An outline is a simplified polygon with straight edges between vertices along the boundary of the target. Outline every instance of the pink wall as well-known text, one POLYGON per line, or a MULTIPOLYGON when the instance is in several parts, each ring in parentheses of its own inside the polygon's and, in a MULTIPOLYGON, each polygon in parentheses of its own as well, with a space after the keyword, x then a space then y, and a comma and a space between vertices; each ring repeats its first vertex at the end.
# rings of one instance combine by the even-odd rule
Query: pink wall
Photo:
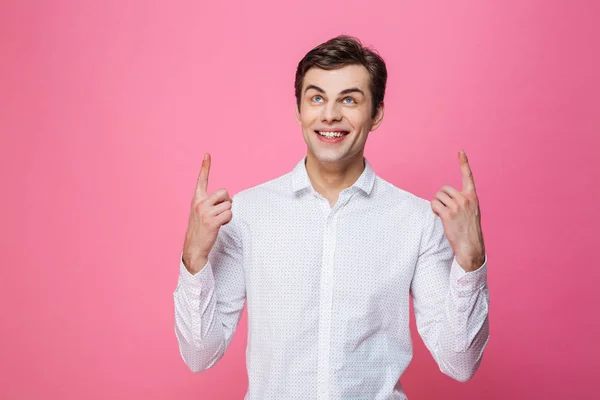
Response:
POLYGON ((461 185, 456 150, 467 149, 482 204, 484 232, 490 260, 491 338, 481 369, 467 385, 441 375, 421 341, 415 337, 415 358, 402 380, 410 399, 586 399, 594 397, 600 357, 598 297, 599 263, 597 254, 600 218, 600 152, 599 3, 595 1, 556 1, 436 2, 296 1, 128 2, 127 1, 4 1, 0 7, 0 186, 1 190, 0 391, 1 399, 102 399, 137 398, 242 399, 248 381, 245 372, 246 315, 229 350, 216 368, 194 376, 180 359, 174 334, 172 298, 189 205, 204 151, 212 152, 211 191, 224 186, 233 193, 289 171, 306 151, 294 115, 293 78, 297 61, 313 46, 339 33, 351 33, 379 49, 389 65, 389 81, 385 121, 368 143, 367 156, 380 176, 428 200, 444 184, 461 185))

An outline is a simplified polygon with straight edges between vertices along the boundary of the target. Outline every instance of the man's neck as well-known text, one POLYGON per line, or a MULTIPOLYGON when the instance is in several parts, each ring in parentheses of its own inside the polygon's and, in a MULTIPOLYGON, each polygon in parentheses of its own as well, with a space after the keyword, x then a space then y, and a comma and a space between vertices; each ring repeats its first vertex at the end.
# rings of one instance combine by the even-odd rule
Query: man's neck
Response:
POLYGON ((349 187, 356 182, 364 170, 365 166, 364 158, 362 154, 349 164, 321 163, 309 154, 306 159, 306 169, 313 188, 320 194, 327 199, 332 207, 335 205, 341 191, 349 187))

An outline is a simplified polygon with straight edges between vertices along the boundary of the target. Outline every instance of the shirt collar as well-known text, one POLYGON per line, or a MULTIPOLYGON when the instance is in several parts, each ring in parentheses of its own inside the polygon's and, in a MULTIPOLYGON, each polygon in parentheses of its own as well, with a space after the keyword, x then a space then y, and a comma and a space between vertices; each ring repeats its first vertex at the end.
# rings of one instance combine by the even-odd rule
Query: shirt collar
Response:
MULTIPOLYGON (((296 192, 312 187, 312 185, 307 173, 305 164, 306 160, 305 156, 295 167, 292 172, 292 190, 296 192)), ((365 162, 365 168, 357 180, 351 187, 355 187, 370 195, 374 185, 375 179, 375 174, 371 166, 366 158, 364 158, 365 162)))

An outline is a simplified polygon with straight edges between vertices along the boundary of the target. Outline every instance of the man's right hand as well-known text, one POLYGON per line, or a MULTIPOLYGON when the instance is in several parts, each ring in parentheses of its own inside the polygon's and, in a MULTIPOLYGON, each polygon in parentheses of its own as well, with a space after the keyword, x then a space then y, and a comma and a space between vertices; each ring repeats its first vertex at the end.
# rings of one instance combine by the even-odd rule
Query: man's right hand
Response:
POLYGON ((183 256, 183 263, 191 274, 196 274, 207 264, 208 256, 217 238, 218 232, 221 226, 228 223, 232 218, 231 205, 232 207, 232 200, 226 189, 220 189, 210 195, 207 194, 208 184, 208 180, 211 162, 210 154, 206 153, 204 157, 195 192, 192 202, 187 231, 184 243, 183 256))

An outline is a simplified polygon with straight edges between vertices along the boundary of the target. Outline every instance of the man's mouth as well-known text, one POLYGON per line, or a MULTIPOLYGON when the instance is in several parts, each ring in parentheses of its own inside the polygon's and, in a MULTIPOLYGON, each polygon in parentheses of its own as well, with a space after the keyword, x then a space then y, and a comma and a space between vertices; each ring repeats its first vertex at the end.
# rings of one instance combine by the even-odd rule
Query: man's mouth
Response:
POLYGON ((319 134, 319 135, 329 139, 338 138, 346 135, 350 132, 348 131, 321 131, 315 130, 315 133, 319 134))

